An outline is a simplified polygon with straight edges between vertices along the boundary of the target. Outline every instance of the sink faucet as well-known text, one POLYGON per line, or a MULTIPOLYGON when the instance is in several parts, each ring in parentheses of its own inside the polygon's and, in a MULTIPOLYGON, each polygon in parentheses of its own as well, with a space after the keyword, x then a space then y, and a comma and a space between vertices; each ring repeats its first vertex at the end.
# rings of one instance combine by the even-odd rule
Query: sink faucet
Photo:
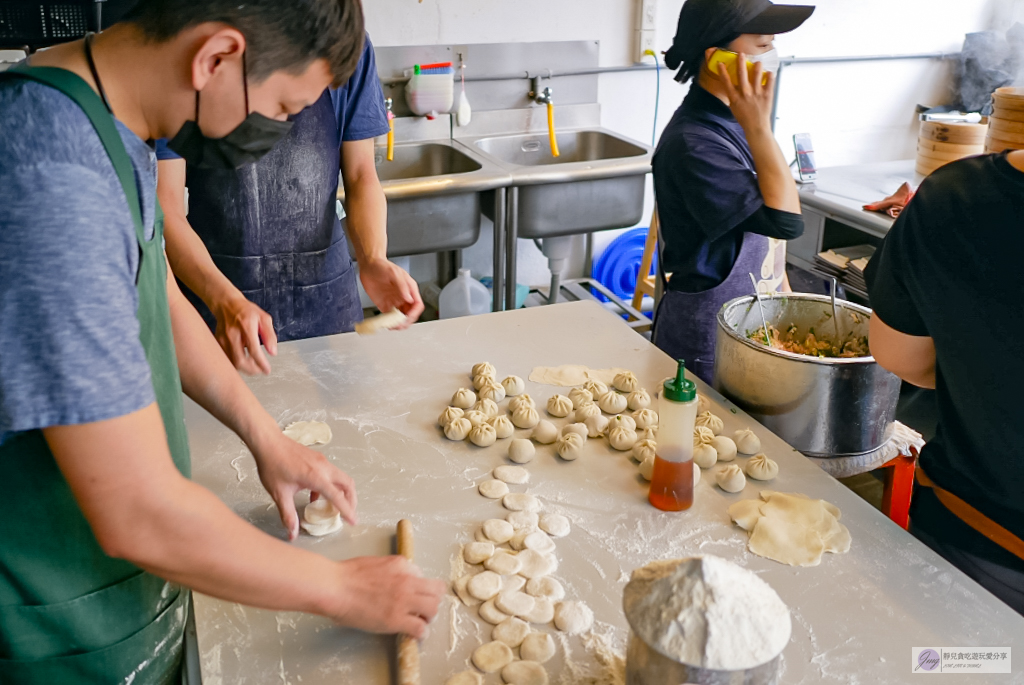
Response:
POLYGON ((554 113, 553 90, 549 85, 540 90, 540 86, 541 80, 539 76, 532 79, 532 89, 529 95, 539 104, 544 104, 547 108, 548 128, 549 140, 551 151, 553 157, 560 157, 558 146, 554 122, 554 113))
POLYGON ((389 130, 387 136, 387 161, 393 161, 394 149, 394 125, 393 121, 395 117, 393 110, 393 99, 389 97, 385 99, 386 116, 388 120, 389 130))

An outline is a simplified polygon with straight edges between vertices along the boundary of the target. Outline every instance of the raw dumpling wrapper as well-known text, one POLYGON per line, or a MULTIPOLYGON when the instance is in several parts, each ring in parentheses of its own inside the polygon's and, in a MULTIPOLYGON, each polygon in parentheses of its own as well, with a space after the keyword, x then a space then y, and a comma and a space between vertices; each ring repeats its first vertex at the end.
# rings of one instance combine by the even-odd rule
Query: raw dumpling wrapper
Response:
POLYGON ((559 394, 550 397, 546 406, 548 414, 558 418, 566 418, 573 410, 573 406, 572 402, 569 398, 559 394))
POLYGON ((708 411, 698 414, 695 425, 710 429, 715 436, 719 435, 724 428, 724 423, 722 419, 708 411))
POLYGON ((465 440, 473 427, 471 423, 468 419, 460 417, 450 422, 444 429, 445 435, 449 440, 458 441, 465 440))
POLYGON ((632 372, 626 371, 615 375, 613 381, 613 386, 618 390, 625 393, 633 392, 639 388, 639 383, 635 375, 632 372))
POLYGON ((574 409, 578 409, 582 405, 593 401, 593 396, 588 389, 576 387, 569 391, 568 397, 572 403, 574 409))
POLYGON ((329 426, 325 423, 318 421, 301 421, 297 422, 293 422, 283 429, 283 434, 290 439, 304 446, 310 446, 318 444, 328 444, 332 438, 332 432, 329 426))
POLYGON ((512 413, 511 420, 516 427, 521 428, 532 428, 538 425, 540 418, 538 413, 534 407, 522 405, 512 413))
POLYGON ((779 468, 777 463, 762 453, 753 457, 747 462, 746 469, 746 473, 755 480, 766 481, 774 479, 778 474, 779 468))
POLYGON ((637 411, 649 407, 651 403, 651 398, 648 392, 644 389, 640 388, 629 393, 627 397, 627 405, 630 410, 637 411))
POLYGON ((734 435, 734 440, 739 452, 743 454, 757 454, 761 449, 761 444, 760 440, 752 430, 748 429, 743 429, 738 431, 734 435))
POLYGON ((341 529, 343 525, 340 513, 328 499, 323 496, 316 500, 311 502, 304 508, 301 526, 307 533, 313 536, 324 536, 335 532, 341 529))
POLYGON ((610 391, 600 396, 598 403, 599 408, 606 413, 611 414, 619 414, 625 410, 627 405, 626 397, 614 391, 610 391))
POLYGON ((619 451, 630 451, 637 441, 637 433, 633 430, 629 430, 625 425, 610 429, 608 436, 608 441, 610 446, 619 451))
POLYGON ((735 464, 730 464, 719 469, 716 473, 716 480, 719 486, 727 492, 733 493, 737 493, 743 490, 746 484, 746 478, 741 468, 735 464))
POLYGON ((522 378, 512 375, 502 380, 501 383, 507 397, 512 397, 523 394, 525 391, 525 384, 522 378))
POLYGON ((567 461, 572 461, 578 459, 582 454, 583 448, 585 444, 585 439, 575 432, 570 432, 559 438, 556 443, 556 451, 561 458, 567 461))
POLYGON ((473 406, 477 399, 476 395, 473 391, 466 388, 459 388, 454 394, 451 401, 452 406, 462 409, 468 409, 473 406))

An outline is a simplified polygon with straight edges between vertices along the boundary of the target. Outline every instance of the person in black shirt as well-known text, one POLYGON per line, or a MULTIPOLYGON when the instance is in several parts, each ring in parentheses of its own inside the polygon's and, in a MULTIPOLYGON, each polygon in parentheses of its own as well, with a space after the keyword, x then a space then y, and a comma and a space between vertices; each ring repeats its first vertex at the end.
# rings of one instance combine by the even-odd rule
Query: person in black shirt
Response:
POLYGON ((774 75, 779 60, 773 46, 774 35, 797 29, 815 9, 809 6, 774 5, 766 0, 687 0, 681 11, 673 47, 664 55, 667 66, 680 69, 675 79, 696 81, 663 133, 652 162, 662 241, 661 273, 667 288, 655 315, 653 343, 676 359, 685 359, 689 369, 709 383, 712 379, 717 313, 726 301, 752 292, 748 274, 754 275, 762 292, 775 292, 785 281, 785 241, 803 233, 798 194, 792 174, 771 130, 774 75), (717 64, 723 57, 736 65, 717 64))
POLYGON ((921 451, 919 480, 911 506, 911 532, 1020 613, 1024 613, 1024 479, 1024 407, 1019 396, 1024 385, 1024 297, 1020 263, 1024 218, 1024 151, 969 158, 946 165, 927 178, 890 231, 865 272, 873 311, 869 334, 871 352, 879 364, 911 384, 936 390, 939 418, 936 435, 921 451))

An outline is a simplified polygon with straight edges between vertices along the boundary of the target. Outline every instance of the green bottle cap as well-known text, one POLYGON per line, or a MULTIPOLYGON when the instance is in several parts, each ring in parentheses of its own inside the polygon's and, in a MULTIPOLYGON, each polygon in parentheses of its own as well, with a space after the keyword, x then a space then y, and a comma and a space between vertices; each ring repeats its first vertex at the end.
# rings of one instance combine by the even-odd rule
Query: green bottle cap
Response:
POLYGON ((665 381, 663 387, 664 397, 669 400, 679 402, 686 402, 693 401, 696 397, 696 386, 694 382, 685 378, 685 369, 683 360, 678 360, 677 373, 675 377, 665 381))
POLYGON ((415 64, 417 65, 414 65, 414 74, 419 75, 421 71, 421 68, 419 64, 415 64))

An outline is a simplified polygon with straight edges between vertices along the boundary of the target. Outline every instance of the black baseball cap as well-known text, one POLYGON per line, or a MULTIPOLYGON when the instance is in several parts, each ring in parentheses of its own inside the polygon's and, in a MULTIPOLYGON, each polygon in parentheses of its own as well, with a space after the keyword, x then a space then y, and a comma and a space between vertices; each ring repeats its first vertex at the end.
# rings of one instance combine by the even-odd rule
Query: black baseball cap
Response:
MULTIPOLYGON (((673 45, 665 54, 665 64, 673 70, 685 63, 692 65, 695 60, 702 59, 705 50, 729 41, 742 34, 782 34, 794 30, 804 23, 815 10, 815 6, 774 4, 769 0, 686 0, 681 10, 673 45)), ((677 80, 685 80, 695 73, 692 69, 685 69, 677 76, 677 80)))

